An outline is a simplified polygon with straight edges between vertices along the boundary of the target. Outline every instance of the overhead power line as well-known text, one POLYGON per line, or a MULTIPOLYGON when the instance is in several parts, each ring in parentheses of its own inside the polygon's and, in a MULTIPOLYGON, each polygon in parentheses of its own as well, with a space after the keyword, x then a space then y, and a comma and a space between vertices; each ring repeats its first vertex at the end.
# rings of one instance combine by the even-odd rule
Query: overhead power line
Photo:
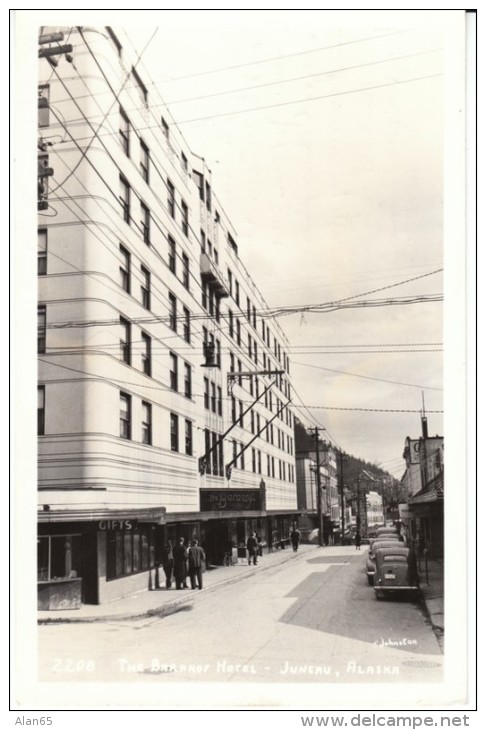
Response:
POLYGON ((272 62, 284 59, 307 55, 323 51, 356 44, 410 32, 412 28, 371 36, 364 37, 360 39, 355 39, 350 41, 346 41, 312 49, 305 50, 283 55, 275 56, 228 66, 196 72, 171 78, 158 83, 170 83, 181 80, 191 78, 232 70, 240 68, 272 62))
POLYGON ((303 363, 292 360, 292 365, 308 367, 338 374, 361 378, 381 382, 415 388, 442 391, 442 388, 437 388, 430 386, 418 385, 385 379, 373 377, 341 370, 332 369, 307 363, 303 363))
POLYGON ((178 125, 224 117, 232 116, 241 114, 304 103, 336 97, 364 92, 409 83, 441 77, 442 73, 428 75, 390 82, 382 84, 347 90, 340 92, 334 92, 329 94, 289 101, 276 103, 216 114, 206 116, 180 120, 174 123, 178 125))

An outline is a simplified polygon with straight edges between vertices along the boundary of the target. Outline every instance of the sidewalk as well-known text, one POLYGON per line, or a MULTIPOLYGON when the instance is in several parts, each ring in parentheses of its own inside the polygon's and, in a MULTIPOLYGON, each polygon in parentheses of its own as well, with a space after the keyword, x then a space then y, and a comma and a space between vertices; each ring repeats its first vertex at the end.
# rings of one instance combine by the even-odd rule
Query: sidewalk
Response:
POLYGON ((419 564, 420 570, 420 586, 426 607, 429 620, 436 635, 440 646, 443 647, 444 622, 444 568, 442 559, 429 559, 426 572, 425 560, 422 557, 419 564))
MULTIPOLYGON (((82 605, 79 609, 48 611, 38 611, 37 616, 38 624, 75 623, 89 623, 97 621, 104 621, 168 615, 185 609, 186 605, 196 599, 200 591, 189 589, 185 590, 165 589, 165 575, 160 567, 159 578, 161 588, 142 592, 102 605, 82 605)), ((266 571, 291 560, 304 553, 319 549, 314 545, 302 544, 296 554, 290 547, 261 556, 257 566, 237 565, 229 567, 213 566, 203 574, 203 591, 207 592, 216 589, 222 585, 228 585, 249 577, 258 572, 266 571)), ((152 569, 152 581, 155 586, 155 571, 152 569)))

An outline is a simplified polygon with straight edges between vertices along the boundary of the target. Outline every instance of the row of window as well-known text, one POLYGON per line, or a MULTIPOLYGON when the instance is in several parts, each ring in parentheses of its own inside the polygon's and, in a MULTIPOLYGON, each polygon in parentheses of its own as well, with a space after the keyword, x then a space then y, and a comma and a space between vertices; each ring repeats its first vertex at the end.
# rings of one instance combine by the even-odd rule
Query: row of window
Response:
MULTIPOLYGON (((142 101, 144 106, 148 109, 148 90, 134 67, 132 67, 131 74, 131 79, 135 88, 136 88, 142 101)), ((106 28, 109 38, 114 46, 117 54, 120 59, 122 58, 122 45, 110 26, 106 28)), ((160 120, 163 137, 173 150, 173 148, 169 141, 170 139, 170 130, 169 125, 165 118, 161 115, 160 120)), ((186 156, 182 150, 180 153, 180 159, 182 168, 187 174, 188 170, 188 161, 186 156)), ((120 112, 124 114, 123 110, 120 108, 120 112)), ((122 69, 126 73, 125 68, 122 69)))
MULTIPOLYGON (((223 442, 220 435, 205 428, 205 451, 208 461, 209 473, 219 476, 224 476, 223 451, 223 442)), ((184 420, 184 440, 183 451, 188 456, 193 456, 193 422, 187 419, 181 419, 176 413, 170 413, 170 447, 172 452, 180 452, 180 421, 184 420)), ((122 439, 133 440, 132 396, 120 391, 120 412, 119 417, 120 425, 119 434, 122 439)), ((145 401, 141 401, 140 442, 146 445, 152 445, 152 405, 145 401)), ((294 481, 294 466, 267 454, 267 476, 275 477, 275 463, 277 460, 279 471, 279 479, 283 480, 294 481), (286 472, 286 463, 288 468, 286 472)), ((45 386, 38 386, 38 435, 45 435, 45 386)), ((233 440, 233 460, 238 456, 239 468, 245 470, 245 453, 243 443, 233 440)), ((261 451, 252 448, 252 471, 261 474, 261 451)), ((239 406, 241 414, 243 405, 240 401, 239 406)))
POLYGON ((222 416, 222 389, 206 377, 204 377, 204 408, 211 411, 217 415, 222 416))
MULTIPOLYGON (((278 478, 283 481, 295 482, 295 472, 294 465, 267 454, 267 467, 266 476, 276 478, 276 463, 278 466, 278 478)), ((244 450, 244 444, 232 439, 233 451, 232 467, 245 470, 245 455, 248 450, 244 450)), ((262 452, 258 449, 251 447, 251 472, 258 474, 262 474, 262 452)))
MULTIPOLYGON (((121 214, 124 221, 130 226, 133 220, 132 213, 132 190, 130 185, 124 176, 120 173, 119 180, 119 200, 121 208, 121 214)), ((140 228, 144 244, 151 245, 151 212, 147 205, 142 201, 140 201, 140 228)), ((167 200, 168 210, 172 218, 175 218, 175 189, 173 184, 168 179, 167 184, 167 200)), ((183 233, 188 237, 189 235, 189 209, 185 202, 181 197, 181 225, 183 233)))

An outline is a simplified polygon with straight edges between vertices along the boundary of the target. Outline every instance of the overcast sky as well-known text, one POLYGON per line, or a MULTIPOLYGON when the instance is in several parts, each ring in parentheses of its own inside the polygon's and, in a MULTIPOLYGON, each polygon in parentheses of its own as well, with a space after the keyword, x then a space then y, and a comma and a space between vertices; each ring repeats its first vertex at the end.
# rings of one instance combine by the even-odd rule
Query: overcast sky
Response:
MULTIPOLYGON (((455 58, 454 29, 461 33, 461 13, 414 11, 296 11, 177 10, 149 12, 101 12, 96 20, 128 34, 140 52, 157 28, 139 66, 156 85, 149 87, 152 101, 159 93, 183 135, 191 151, 204 156, 213 176, 213 187, 238 234, 239 253, 270 307, 324 303, 351 297, 368 300, 443 294, 443 265, 443 215, 444 70, 455 58)), ((379 464, 399 478, 405 469, 402 455, 405 436, 418 437, 423 392, 430 434, 443 434, 443 410, 443 305, 441 301, 394 306, 350 308, 318 314, 306 312, 278 318, 290 342, 291 371, 297 405, 304 403, 307 425, 321 424, 329 431, 326 437, 351 454, 379 464)))

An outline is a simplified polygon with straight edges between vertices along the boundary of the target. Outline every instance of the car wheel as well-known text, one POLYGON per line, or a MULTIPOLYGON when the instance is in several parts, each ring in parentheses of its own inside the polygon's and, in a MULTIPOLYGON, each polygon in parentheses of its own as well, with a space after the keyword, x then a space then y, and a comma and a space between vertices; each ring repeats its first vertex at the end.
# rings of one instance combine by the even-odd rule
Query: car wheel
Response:
POLYGON ((383 594, 381 592, 377 591, 375 591, 375 595, 377 600, 381 600, 383 598, 383 594))
POLYGON ((373 586, 374 583, 373 578, 372 576, 368 576, 368 584, 371 586, 373 586))

